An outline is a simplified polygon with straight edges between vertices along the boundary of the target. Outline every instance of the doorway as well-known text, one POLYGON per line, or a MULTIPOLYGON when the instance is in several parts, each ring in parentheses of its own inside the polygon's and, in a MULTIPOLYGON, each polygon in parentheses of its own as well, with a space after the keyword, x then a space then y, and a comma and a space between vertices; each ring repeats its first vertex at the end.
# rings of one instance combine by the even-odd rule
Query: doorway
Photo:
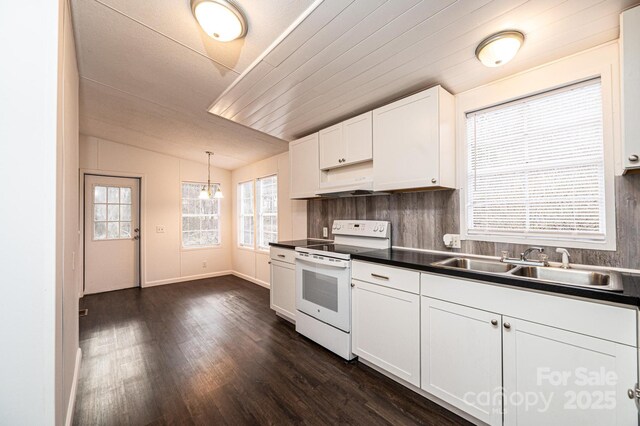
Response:
POLYGON ((85 174, 84 179, 84 294, 98 293, 140 286, 140 178, 121 177, 85 174))

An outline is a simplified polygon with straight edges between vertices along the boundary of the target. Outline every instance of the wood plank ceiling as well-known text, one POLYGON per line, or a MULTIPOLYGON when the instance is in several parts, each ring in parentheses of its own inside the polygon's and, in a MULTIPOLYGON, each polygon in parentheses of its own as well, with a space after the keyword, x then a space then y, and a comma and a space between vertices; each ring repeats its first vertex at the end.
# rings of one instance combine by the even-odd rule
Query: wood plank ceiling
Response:
POLYGON ((455 94, 523 70, 581 51, 618 38, 620 12, 639 0, 336 0, 325 0, 306 19, 252 68, 234 82, 210 107, 211 113, 285 140, 292 140, 410 93, 438 84, 455 94), (513 61, 500 68, 486 68, 477 61, 474 54, 477 44, 488 35, 504 29, 517 29, 525 33, 526 41, 518 55, 513 61))
POLYGON ((312 0, 240 1, 248 20, 249 30, 246 38, 228 43, 216 42, 203 33, 192 15, 189 0, 71 0, 80 79, 80 133, 162 152, 206 163, 205 149, 217 152, 211 162, 216 166, 231 169, 286 151, 287 142, 206 112, 210 104, 281 34, 312 4, 312 0))

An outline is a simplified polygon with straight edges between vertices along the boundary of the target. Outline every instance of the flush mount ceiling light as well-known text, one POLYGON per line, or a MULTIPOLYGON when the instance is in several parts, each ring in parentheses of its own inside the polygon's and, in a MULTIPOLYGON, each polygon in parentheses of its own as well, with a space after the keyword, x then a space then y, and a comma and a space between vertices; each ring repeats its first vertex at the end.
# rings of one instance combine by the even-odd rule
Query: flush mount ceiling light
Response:
POLYGON ((518 31, 512 30, 498 32, 488 37, 481 42, 476 49, 475 54, 482 64, 488 67, 497 67, 505 64, 511 60, 517 53, 524 41, 524 34, 518 31))
POLYGON ((215 193, 212 194, 212 186, 210 176, 210 159, 214 152, 206 151, 206 153, 208 156, 208 178, 206 186, 202 185, 201 191, 198 198, 204 200, 213 198, 216 199, 220 199, 224 198, 223 194, 221 191, 220 184, 216 184, 216 188, 215 193))
POLYGON ((224 0, 191 0, 191 5, 192 11, 196 19, 206 34, 218 41, 226 42, 234 40, 245 36, 247 31, 247 24, 245 19, 241 12, 231 2, 224 0))

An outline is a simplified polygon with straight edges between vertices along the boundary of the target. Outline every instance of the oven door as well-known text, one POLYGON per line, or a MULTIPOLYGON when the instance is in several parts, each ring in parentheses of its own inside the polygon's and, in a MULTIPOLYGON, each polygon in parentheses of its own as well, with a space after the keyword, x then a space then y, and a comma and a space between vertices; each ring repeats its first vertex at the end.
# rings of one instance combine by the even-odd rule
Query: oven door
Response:
POLYGON ((350 332, 350 306, 351 302, 350 283, 350 262, 346 261, 301 253, 296 253, 296 309, 328 324, 346 332, 350 332))

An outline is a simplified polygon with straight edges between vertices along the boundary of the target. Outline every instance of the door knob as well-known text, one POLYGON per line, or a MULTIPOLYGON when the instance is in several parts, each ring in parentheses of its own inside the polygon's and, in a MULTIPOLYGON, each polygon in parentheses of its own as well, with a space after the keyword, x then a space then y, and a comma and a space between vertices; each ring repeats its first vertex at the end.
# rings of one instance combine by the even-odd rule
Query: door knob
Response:
POLYGON ((135 235, 133 238, 133 240, 139 240, 140 238, 140 236, 139 235, 135 235))
POLYGON ((135 232, 137 233, 141 230, 139 228, 135 228, 134 231, 135 232))
POLYGON ((629 156, 629 161, 632 162, 637 162, 640 158, 638 155, 634 154, 629 156))
POLYGON ((509 329, 511 328, 511 324, 509 322, 505 322, 507 323, 504 323, 504 327, 505 329, 509 329))

